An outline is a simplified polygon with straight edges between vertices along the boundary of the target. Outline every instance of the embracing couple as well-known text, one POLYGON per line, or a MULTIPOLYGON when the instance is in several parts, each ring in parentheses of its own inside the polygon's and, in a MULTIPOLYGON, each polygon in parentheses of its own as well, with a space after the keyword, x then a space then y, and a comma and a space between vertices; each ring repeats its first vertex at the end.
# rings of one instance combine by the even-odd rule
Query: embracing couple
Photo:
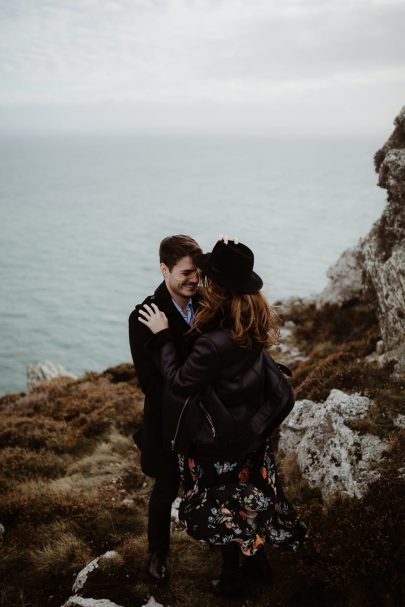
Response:
POLYGON ((234 239, 221 237, 210 253, 204 254, 195 240, 185 234, 166 237, 160 244, 159 255, 163 281, 152 295, 134 309, 129 318, 129 335, 132 357, 140 384, 145 396, 143 429, 133 437, 141 450, 142 471, 155 479, 148 510, 149 575, 156 581, 164 581, 167 576, 166 558, 170 542, 171 506, 182 482, 183 496, 178 517, 189 535, 222 549, 222 566, 218 578, 211 582, 212 591, 220 595, 237 594, 244 589, 246 578, 270 579, 271 571, 265 552, 265 544, 280 545, 295 550, 303 539, 305 531, 294 510, 283 495, 269 443, 269 436, 293 406, 292 392, 278 367, 267 354, 267 347, 277 342, 280 322, 261 292, 263 281, 253 270, 254 254, 248 247, 234 239), (280 406, 281 417, 269 412, 272 407, 280 406), (275 395, 269 399, 270 387, 275 395))

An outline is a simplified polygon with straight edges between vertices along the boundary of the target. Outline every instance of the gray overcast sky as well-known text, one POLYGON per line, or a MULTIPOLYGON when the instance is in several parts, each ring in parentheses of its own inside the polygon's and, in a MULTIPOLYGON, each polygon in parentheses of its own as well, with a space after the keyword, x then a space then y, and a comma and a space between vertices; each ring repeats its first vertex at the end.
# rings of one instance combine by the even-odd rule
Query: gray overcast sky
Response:
POLYGON ((405 101, 405 0, 49 0, 0 0, 0 130, 14 130, 147 128, 152 129, 265 129, 273 132, 310 133, 385 133, 405 101))

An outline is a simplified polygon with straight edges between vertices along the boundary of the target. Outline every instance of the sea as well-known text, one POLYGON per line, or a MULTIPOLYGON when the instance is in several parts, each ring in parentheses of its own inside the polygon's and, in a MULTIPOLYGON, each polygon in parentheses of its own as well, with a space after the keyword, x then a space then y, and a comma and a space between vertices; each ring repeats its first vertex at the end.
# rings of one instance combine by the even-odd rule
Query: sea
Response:
POLYGON ((367 233, 384 208, 387 193, 378 187, 372 155, 383 143, 380 137, 285 137, 259 133, 232 133, 186 134, 133 132, 101 134, 5 135, 0 141, 0 394, 26 390, 26 364, 47 360, 60 364, 77 376, 89 370, 99 371, 131 359, 128 341, 127 319, 134 306, 154 290, 161 280, 158 256, 159 241, 169 234, 190 234, 209 252, 221 233, 237 238, 255 251, 255 269, 264 280, 264 291, 271 302, 292 296, 311 297, 326 287, 328 269, 346 248, 353 246, 367 233))

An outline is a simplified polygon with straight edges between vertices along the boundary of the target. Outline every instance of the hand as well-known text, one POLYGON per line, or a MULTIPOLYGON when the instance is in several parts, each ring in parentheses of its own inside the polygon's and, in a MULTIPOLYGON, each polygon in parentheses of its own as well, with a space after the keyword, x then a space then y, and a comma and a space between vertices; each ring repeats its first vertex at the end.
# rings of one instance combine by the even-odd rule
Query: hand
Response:
POLYGON ((144 309, 140 309, 139 312, 138 320, 145 325, 155 334, 169 327, 168 320, 164 312, 160 311, 156 304, 152 303, 150 307, 148 304, 144 304, 144 309))
POLYGON ((220 234, 218 241, 222 241, 226 244, 228 244, 229 241, 233 241, 236 246, 239 242, 239 238, 235 237, 232 238, 227 235, 220 234))

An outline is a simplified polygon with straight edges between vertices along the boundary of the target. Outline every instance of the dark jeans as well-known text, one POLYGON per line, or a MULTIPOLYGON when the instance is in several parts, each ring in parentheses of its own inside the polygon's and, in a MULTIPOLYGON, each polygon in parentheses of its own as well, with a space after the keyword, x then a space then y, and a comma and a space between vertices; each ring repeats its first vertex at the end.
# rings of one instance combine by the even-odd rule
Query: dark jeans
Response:
POLYGON ((177 496, 180 482, 180 475, 178 467, 177 456, 168 453, 162 464, 158 475, 155 479, 155 483, 149 500, 148 521, 148 537, 149 551, 154 552, 158 551, 167 552, 169 549, 170 539, 171 507, 173 502, 177 496))

